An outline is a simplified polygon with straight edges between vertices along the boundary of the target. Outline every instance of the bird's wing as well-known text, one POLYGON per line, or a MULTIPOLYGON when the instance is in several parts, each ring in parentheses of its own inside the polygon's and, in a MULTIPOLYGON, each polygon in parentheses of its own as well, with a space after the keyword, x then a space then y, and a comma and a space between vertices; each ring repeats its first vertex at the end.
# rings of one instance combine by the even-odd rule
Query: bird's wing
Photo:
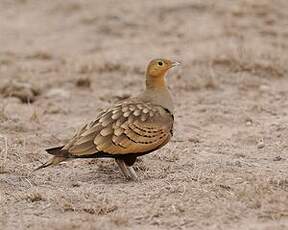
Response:
POLYGON ((159 148, 167 143, 172 136, 173 120, 173 115, 162 107, 161 106, 140 102, 127 102, 116 105, 105 111, 95 120, 87 124, 80 128, 74 137, 63 149, 66 149, 72 157, 88 157, 98 152, 103 152, 111 155, 116 154, 145 153, 159 148))

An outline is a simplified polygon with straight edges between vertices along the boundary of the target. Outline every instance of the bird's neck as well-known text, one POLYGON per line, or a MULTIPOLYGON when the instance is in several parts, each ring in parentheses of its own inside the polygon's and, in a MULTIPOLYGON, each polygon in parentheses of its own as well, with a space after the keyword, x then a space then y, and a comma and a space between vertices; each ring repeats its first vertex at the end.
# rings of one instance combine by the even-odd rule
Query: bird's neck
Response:
POLYGON ((162 89, 166 88, 167 89, 165 78, 164 74, 163 76, 156 76, 158 77, 150 76, 146 76, 146 88, 149 89, 162 89))
POLYGON ((167 109, 173 113, 174 107, 173 109, 173 104, 172 97, 166 85, 165 77, 161 77, 156 77, 158 78, 152 77, 147 77, 146 84, 146 89, 143 94, 142 96, 147 99, 151 103, 160 105, 167 109))

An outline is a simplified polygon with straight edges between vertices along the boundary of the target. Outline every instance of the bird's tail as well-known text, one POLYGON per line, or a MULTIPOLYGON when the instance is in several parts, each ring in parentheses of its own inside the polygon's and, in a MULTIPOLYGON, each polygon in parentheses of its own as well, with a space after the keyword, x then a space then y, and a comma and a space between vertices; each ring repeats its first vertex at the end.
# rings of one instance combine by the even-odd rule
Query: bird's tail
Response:
POLYGON ((58 147, 47 149, 46 150, 49 154, 54 155, 52 158, 42 165, 33 170, 33 172, 38 170, 41 169, 45 168, 52 165, 56 165, 63 161, 67 160, 68 156, 69 155, 67 150, 63 150, 63 146, 59 146, 61 147, 58 147))
POLYGON ((63 161, 65 161, 67 158, 63 156, 53 156, 52 158, 47 161, 47 162, 33 170, 33 172, 38 170, 41 169, 45 168, 52 165, 56 165, 63 161))

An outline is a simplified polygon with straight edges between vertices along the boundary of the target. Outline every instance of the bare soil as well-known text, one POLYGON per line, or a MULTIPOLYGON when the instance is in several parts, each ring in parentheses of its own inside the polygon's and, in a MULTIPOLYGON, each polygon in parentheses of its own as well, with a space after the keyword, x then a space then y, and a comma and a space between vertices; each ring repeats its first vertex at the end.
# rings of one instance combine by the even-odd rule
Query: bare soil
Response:
POLYGON ((288 0, 241 0, 237 1, 223 0, 216 1, 154 0, 136 1, 56 0, 50 1, 28 0, 0 0, 0 7, 0 217, 0 229, 167 229, 220 229, 283 230, 288 228, 288 25, 288 0), (159 151, 143 156, 136 164, 135 168, 140 178, 140 182, 129 182, 124 179, 113 160, 84 160, 72 161, 31 174, 32 170, 48 159, 45 149, 65 142, 82 123, 94 118, 100 109, 116 101, 136 94, 143 88, 145 68, 150 59, 157 57, 165 57, 183 62, 182 67, 168 75, 168 81, 175 99, 176 111, 175 135, 170 143, 159 151))

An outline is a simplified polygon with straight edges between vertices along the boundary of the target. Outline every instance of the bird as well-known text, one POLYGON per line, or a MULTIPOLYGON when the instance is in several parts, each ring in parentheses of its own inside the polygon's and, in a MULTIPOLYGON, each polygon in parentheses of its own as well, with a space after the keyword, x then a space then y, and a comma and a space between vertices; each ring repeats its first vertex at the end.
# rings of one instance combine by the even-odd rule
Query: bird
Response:
POLYGON ((168 143, 173 135, 174 113, 174 107, 172 97, 166 83, 166 77, 169 70, 181 63, 162 58, 151 60, 146 71, 146 86, 144 91, 137 96, 125 99, 101 111, 95 119, 85 124, 79 128, 71 139, 64 145, 47 149, 46 152, 54 156, 34 171, 69 160, 83 158, 114 158, 122 174, 129 180, 138 180, 137 174, 132 167, 138 157, 152 152, 159 149, 168 143))

